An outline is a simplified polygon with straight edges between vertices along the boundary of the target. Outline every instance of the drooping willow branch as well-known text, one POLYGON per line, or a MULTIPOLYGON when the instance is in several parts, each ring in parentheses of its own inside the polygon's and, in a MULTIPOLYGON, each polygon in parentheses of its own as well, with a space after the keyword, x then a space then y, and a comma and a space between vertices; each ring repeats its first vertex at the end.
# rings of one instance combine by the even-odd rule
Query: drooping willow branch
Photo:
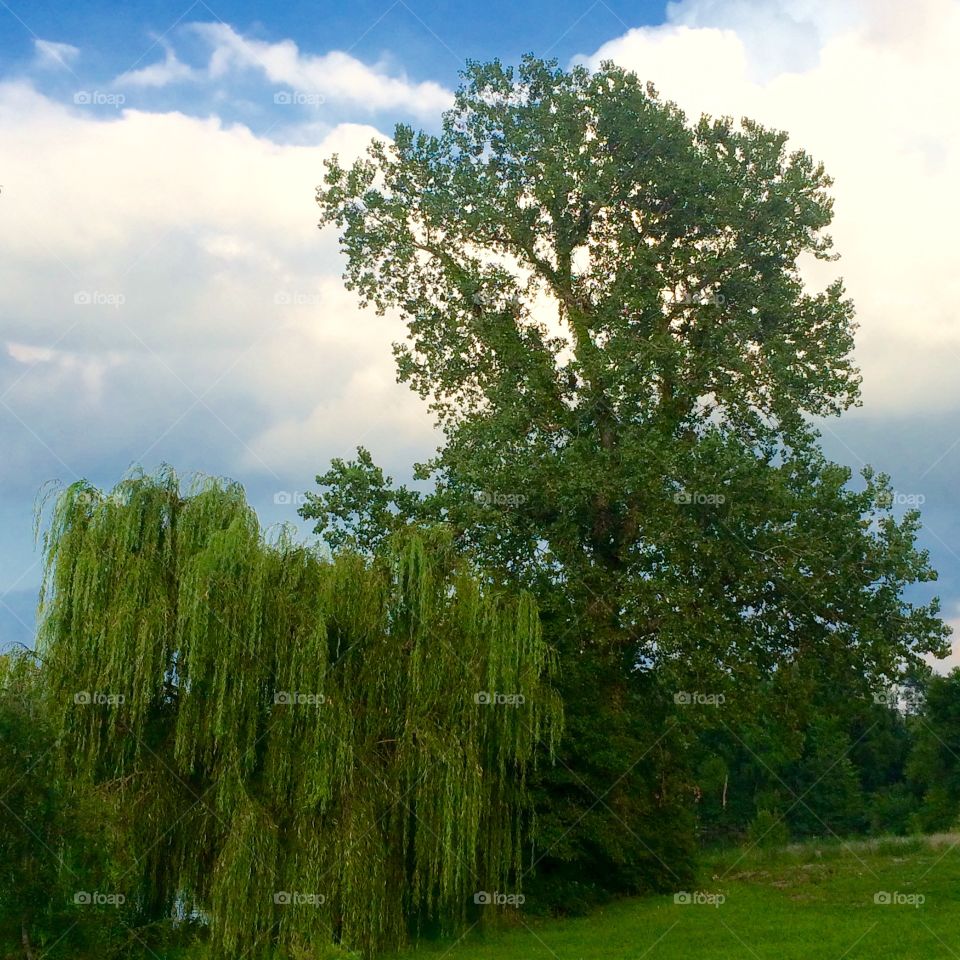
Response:
POLYGON ((268 541, 238 485, 207 479, 183 493, 172 470, 154 476, 132 475, 106 496, 84 484, 71 485, 55 501, 45 539, 46 568, 39 635, 48 695, 58 721, 71 775, 113 793, 131 855, 130 900, 154 917, 186 904, 208 918, 213 947, 222 957, 334 941, 369 952, 403 942, 413 920, 430 916, 456 926, 476 890, 505 889, 520 872, 525 811, 524 771, 559 735, 562 709, 549 681, 554 664, 530 596, 498 593, 460 559, 442 530, 403 534, 372 562, 347 552, 330 559, 295 542, 286 529, 268 541))

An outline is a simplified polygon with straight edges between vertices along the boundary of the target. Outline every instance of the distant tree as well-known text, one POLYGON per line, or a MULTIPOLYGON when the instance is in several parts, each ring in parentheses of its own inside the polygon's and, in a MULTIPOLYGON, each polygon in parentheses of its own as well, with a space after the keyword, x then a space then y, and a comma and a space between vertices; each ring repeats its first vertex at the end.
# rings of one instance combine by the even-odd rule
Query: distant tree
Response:
POLYGON ((960 817, 960 669, 955 669, 945 676, 931 676, 924 691, 922 706, 913 717, 914 733, 914 745, 908 764, 908 772, 912 783, 922 796, 921 805, 914 819, 914 826, 921 831, 949 830, 955 827, 960 817))
POLYGON ((813 719, 806 730, 803 754, 790 772, 789 782, 793 799, 786 818, 795 836, 829 836, 842 837, 863 829, 865 819, 864 800, 857 769, 850 756, 852 742, 837 717, 821 716, 813 719))
POLYGON ((60 753, 44 698, 42 670, 32 653, 0 654, 0 944, 12 952, 1 954, 33 960, 74 957, 92 952, 104 957, 129 940, 119 913, 82 902, 83 894, 100 889, 109 873, 101 830, 106 823, 89 797, 73 790, 61 774, 60 753))
POLYGON ((840 675, 832 675, 828 662, 822 659, 808 664, 809 674, 805 680, 779 672, 773 680, 756 685, 749 693, 760 705, 754 718, 729 725, 722 723, 701 733, 695 752, 699 793, 697 811, 701 837, 708 843, 739 838, 760 810, 775 810, 797 839, 812 835, 841 836, 868 831, 875 833, 905 833, 918 802, 914 791, 907 783, 906 767, 913 741, 914 716, 906 712, 895 691, 872 691, 868 678, 845 665, 840 675))
POLYGON ((26 657, 0 656, 0 938, 5 944, 18 943, 28 960, 38 955, 50 912, 56 910, 59 892, 58 859, 60 855, 62 808, 51 772, 55 759, 52 752, 53 743, 37 705, 34 669, 26 657))
POLYGON ((569 732, 558 766, 540 781, 541 882, 566 884, 570 897, 685 884, 693 845, 691 746, 709 711, 673 703, 677 692, 726 693, 725 723, 760 709, 751 687, 774 670, 802 681, 815 661, 851 667, 873 685, 891 681, 906 662, 943 649, 945 631, 935 606, 913 606, 903 598, 903 586, 935 576, 914 544, 917 516, 891 517, 888 480, 867 470, 863 492, 850 489, 851 471, 824 460, 809 421, 842 411, 857 400, 859 378, 850 360, 854 312, 839 280, 817 293, 804 287, 801 258, 831 258, 829 177, 804 151, 787 151, 787 134, 724 118, 692 121, 633 75, 608 63, 593 73, 526 58, 517 71, 498 63, 471 64, 438 136, 398 126, 392 144, 374 141, 366 158, 345 169, 334 157, 318 192, 323 224, 337 224, 347 258, 346 282, 366 305, 402 314, 409 337, 395 347, 399 378, 428 400, 445 437, 437 456, 416 470, 433 488, 424 495, 390 485, 365 451, 317 478, 323 489, 301 510, 329 540, 370 549, 397 525, 446 521, 484 568, 535 591, 549 636, 560 651, 569 732))

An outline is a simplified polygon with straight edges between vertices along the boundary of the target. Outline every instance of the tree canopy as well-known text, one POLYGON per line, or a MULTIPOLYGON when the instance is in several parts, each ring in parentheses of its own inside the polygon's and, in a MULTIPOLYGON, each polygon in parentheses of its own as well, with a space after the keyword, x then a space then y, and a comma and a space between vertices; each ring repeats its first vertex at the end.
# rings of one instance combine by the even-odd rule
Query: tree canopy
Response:
POLYGON ((130 866, 126 899, 146 917, 168 917, 175 909, 206 916, 217 956, 257 955, 272 945, 304 948, 334 941, 366 951, 400 943, 417 919, 456 924, 477 891, 513 890, 520 877, 526 772, 538 749, 549 750, 559 731, 562 711, 549 681, 554 666, 531 595, 495 589, 460 559, 441 530, 396 537, 376 559, 345 552, 331 559, 295 543, 286 529, 266 539, 239 486, 206 479, 183 494, 174 473, 132 475, 107 495, 77 483, 57 499, 46 538, 47 569, 39 637, 48 703, 72 778, 88 784, 122 812, 130 866))
MULTIPOLYGON (((851 471, 823 459, 808 418, 838 412, 856 400, 859 378, 851 362, 853 311, 839 280, 818 294, 801 282, 801 257, 829 257, 830 178, 805 152, 786 150, 787 134, 724 118, 688 123, 680 110, 620 68, 562 70, 528 57, 517 73, 496 63, 472 65, 439 137, 398 126, 392 145, 377 142, 348 170, 332 159, 318 197, 325 222, 341 226, 348 285, 379 310, 397 309, 407 321, 408 341, 396 347, 399 375, 430 400, 446 433, 446 444, 420 472, 437 483, 425 503, 406 490, 392 494, 402 521, 417 510, 450 519, 485 560, 525 575, 561 579, 604 619, 613 634, 668 653, 675 634, 684 635, 700 598, 697 651, 709 647, 715 622, 730 663, 744 660, 733 640, 747 626, 784 650, 797 649, 797 630, 838 625, 863 599, 875 603, 892 651, 936 649, 941 635, 928 610, 901 603, 903 584, 930 576, 926 558, 912 550, 917 517, 864 529, 864 515, 882 506, 887 480, 870 472, 861 497, 846 489, 851 471), (843 577, 824 577, 837 563, 849 562, 843 577)), ((382 532, 391 521, 382 475, 364 452, 355 465, 338 462, 323 479, 332 490, 302 511, 328 532, 347 516, 382 532)), ((357 529, 356 543, 370 543, 370 530, 357 529)))
MULTIPOLYGON (((832 259, 830 178, 804 150, 788 150, 788 135, 751 121, 704 117, 694 122, 635 75, 608 63, 595 73, 526 57, 517 70, 495 62, 470 65, 438 135, 398 126, 392 142, 373 141, 366 157, 346 168, 334 157, 317 192, 322 225, 338 225, 347 262, 345 281, 367 305, 402 316, 408 336, 395 347, 398 375, 429 402, 445 437, 438 454, 416 471, 433 485, 426 495, 391 485, 366 451, 317 477, 323 489, 301 510, 330 541, 370 549, 396 525, 445 521, 484 567, 534 590, 561 656, 570 733, 556 773, 571 814, 554 823, 553 836, 568 837, 570 823, 606 819, 571 862, 605 849, 593 872, 603 881, 657 850, 685 787, 682 757, 706 714, 671 706, 678 691, 730 692, 724 721, 762 709, 758 681, 776 674, 774 688, 801 703, 803 684, 819 669, 860 674, 866 691, 891 682, 925 653, 943 653, 946 634, 936 603, 908 602, 904 588, 936 576, 916 545, 917 513, 893 517, 888 477, 867 469, 857 491, 850 470, 824 458, 813 422, 858 403, 859 375, 851 359, 855 314, 839 278, 818 291, 804 281, 804 262, 832 259)), ((678 875, 680 845, 654 855, 659 873, 678 875)), ((548 801, 546 823, 564 805, 548 801)))

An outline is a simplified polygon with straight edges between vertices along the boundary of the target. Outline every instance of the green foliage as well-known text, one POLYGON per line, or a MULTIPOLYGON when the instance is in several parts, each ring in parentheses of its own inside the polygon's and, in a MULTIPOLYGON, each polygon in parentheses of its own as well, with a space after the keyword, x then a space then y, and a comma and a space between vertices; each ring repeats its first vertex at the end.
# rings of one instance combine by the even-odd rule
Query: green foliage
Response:
POLYGON ((700 792, 697 809, 701 837, 707 845, 726 844, 743 836, 758 811, 776 809, 794 838, 847 836, 863 832, 904 834, 917 807, 918 791, 907 783, 907 759, 913 740, 911 729, 919 723, 918 714, 905 715, 894 699, 853 694, 849 685, 840 685, 821 668, 815 685, 802 684, 799 688, 807 698, 806 709, 798 704, 784 704, 779 696, 783 688, 772 684, 753 691, 761 701, 760 721, 704 731, 696 746, 696 779, 700 792))
POLYGON ((948 676, 932 676, 925 687, 923 708, 914 717, 914 743, 908 764, 908 776, 922 794, 921 806, 912 820, 913 828, 925 832, 952 829, 957 823, 960 816, 960 669, 954 669, 948 676))
POLYGON ((477 890, 509 890, 522 874, 525 777, 539 747, 550 748, 561 729, 558 697, 548 683, 554 656, 542 639, 537 609, 529 594, 508 594, 482 581, 440 529, 396 535, 374 560, 347 551, 330 560, 294 542, 286 529, 267 542, 239 486, 207 479, 183 494, 174 473, 132 475, 107 495, 77 483, 57 498, 45 539, 46 569, 39 633, 48 702, 71 778, 112 798, 133 874, 125 891, 141 923, 170 917, 175 908, 207 916, 213 957, 266 956, 271 947, 314 950, 331 943, 366 952, 403 942, 411 919, 436 917, 450 930, 477 890))
POLYGON ((870 833, 874 835, 892 834, 898 836, 903 836, 910 832, 914 823, 918 804, 916 796, 906 783, 896 783, 879 789, 869 797, 869 805, 868 812, 870 833))
POLYGON ((318 521, 317 528, 323 531, 326 542, 334 551, 345 547, 369 554, 383 548, 390 534, 402 528, 407 519, 416 509, 419 499, 413 491, 393 489, 392 482, 373 462, 369 451, 360 447, 356 461, 346 462, 339 458, 332 460, 330 471, 316 478, 319 484, 330 489, 324 498, 308 492, 307 501, 301 512, 304 516, 318 521))
POLYGON ((5 943, 40 942, 51 915, 64 912, 66 902, 58 882, 57 859, 61 843, 62 813, 59 791, 50 774, 52 741, 32 696, 35 686, 35 667, 25 656, 0 656, 0 832, 0 936, 5 943))
POLYGON ((849 756, 852 743, 836 718, 818 716, 807 727, 803 754, 791 772, 792 795, 797 798, 791 809, 790 818, 794 834, 800 836, 846 836, 861 829, 863 819, 863 799, 857 770, 849 756))
MULTIPOLYGON (((818 292, 803 285, 801 258, 831 259, 829 177, 806 152, 787 149, 787 135, 747 120, 687 116, 616 65, 566 71, 531 57, 514 70, 497 63, 471 64, 438 136, 398 126, 392 144, 377 142, 350 169, 331 159, 317 197, 325 224, 337 224, 347 259, 346 283, 366 304, 403 315, 408 338, 395 348, 399 378, 428 400, 445 437, 440 451, 415 474, 433 485, 424 496, 392 487, 366 451, 317 478, 323 488, 302 511, 328 540, 371 549, 399 524, 446 522, 485 570, 534 591, 564 667, 561 683, 570 723, 559 766, 544 775, 536 793, 546 847, 539 867, 548 884, 567 874, 569 899, 582 902, 596 892, 655 888, 688 872, 694 818, 677 814, 697 796, 698 739, 706 736, 764 790, 758 758, 779 752, 775 770, 800 761, 812 692, 823 673, 822 698, 840 705, 858 676, 857 697, 898 680, 924 653, 944 653, 946 635, 936 601, 922 607, 904 600, 904 587, 936 576, 915 546, 918 516, 892 517, 889 479, 866 468, 861 491, 852 489, 850 470, 824 459, 809 421, 856 404, 860 379, 852 363, 853 309, 838 279, 818 292), (681 690, 730 695, 719 720, 707 711, 671 709, 673 695, 681 690), (747 755, 742 745, 772 709, 782 741, 747 755)), ((755 791, 737 784, 737 830, 755 816, 755 791)), ((840 708, 838 735, 854 743, 851 718, 840 708)), ((846 767, 830 789, 841 795, 853 784, 846 767)), ((812 757, 794 779, 813 788, 812 757)), ((838 827, 862 816, 852 808, 836 816, 838 827)), ((710 813, 718 830, 729 813, 710 813)))
POLYGON ((363 447, 354 461, 334 460, 304 510, 334 555, 297 545, 287 529, 267 538, 237 485, 203 480, 184 492, 173 472, 131 476, 108 495, 77 483, 56 500, 48 529, 37 664, 0 661, 0 801, 11 815, 0 828, 0 936, 67 957, 157 955, 341 960, 402 944, 411 932, 446 933, 474 915, 473 892, 526 888, 536 908, 579 914, 616 893, 692 889, 694 845, 744 837, 761 858, 793 836, 951 828, 960 809, 960 676, 925 678, 922 657, 947 650, 937 603, 908 603, 904 588, 936 578, 917 542, 918 514, 893 517, 890 479, 866 467, 857 490, 850 471, 825 459, 810 421, 858 403, 859 376, 852 363, 853 308, 839 279, 816 292, 801 281, 801 258, 831 259, 829 177, 803 150, 787 151, 787 134, 727 118, 690 119, 634 76, 608 63, 594 73, 527 58, 517 70, 473 63, 437 137, 403 127, 348 170, 332 159, 318 194, 323 223, 341 227, 348 283, 365 303, 403 316, 408 338, 395 348, 399 378, 430 402, 445 443, 416 473, 429 492, 397 488, 363 447), (78 888, 124 893, 123 909, 78 912, 69 897, 78 888), (906 715, 873 695, 907 681, 922 686, 926 702, 906 715), (561 737, 561 697, 568 717, 556 764, 536 763, 561 737))
POLYGON ((673 704, 649 677, 632 684, 625 682, 623 666, 604 662, 599 656, 575 658, 568 649, 560 684, 567 721, 565 748, 557 765, 541 769, 534 782, 540 822, 534 872, 528 884, 529 899, 534 908, 566 914, 581 913, 609 899, 611 891, 652 892, 682 888, 691 882, 694 843, 691 813, 683 795, 681 778, 665 771, 683 769, 683 738, 666 720, 673 704))
POLYGON ((768 850, 785 846, 790 840, 789 830, 781 815, 767 809, 760 809, 751 823, 747 832, 747 840, 750 846, 762 850, 768 850))
POLYGON ((70 958, 85 956, 113 957, 119 948, 124 956, 137 956, 127 923, 125 910, 84 901, 85 894, 112 891, 108 821, 95 797, 64 780, 58 773, 59 746, 43 703, 41 666, 28 652, 0 656, 0 893, 0 945, 19 945, 19 956, 70 958))

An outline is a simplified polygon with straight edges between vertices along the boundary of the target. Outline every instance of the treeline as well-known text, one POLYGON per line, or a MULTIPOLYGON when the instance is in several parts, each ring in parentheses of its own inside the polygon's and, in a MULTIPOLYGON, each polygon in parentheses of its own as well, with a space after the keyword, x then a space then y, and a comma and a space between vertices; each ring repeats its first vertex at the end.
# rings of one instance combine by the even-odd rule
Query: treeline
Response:
POLYGON ((738 729, 720 726, 704 734, 699 745, 695 776, 698 829, 703 844, 746 842, 759 845, 777 845, 792 840, 947 831, 957 828, 960 804, 960 670, 945 676, 923 673, 908 684, 886 692, 833 704, 824 696, 812 701, 804 725, 795 731, 784 726, 773 703, 762 720, 738 729))
MULTIPOLYGON (((4 956, 92 957, 205 956, 211 945, 211 921, 220 905, 178 883, 164 891, 149 884, 164 882, 142 872, 153 846, 167 856, 189 836, 190 823, 177 823, 172 812, 159 816, 153 828, 142 821, 144 797, 113 776, 97 780, 77 775, 76 756, 66 754, 41 664, 32 653, 0 655, 0 803, 4 812, 0 834, 0 942, 6 945, 4 956)), ((674 842, 682 848, 684 824, 694 823, 701 846, 740 844, 764 848, 812 838, 834 839, 953 830, 960 816, 960 669, 944 676, 924 672, 905 685, 864 702, 812 702, 805 726, 789 730, 779 723, 774 700, 761 723, 708 725, 691 749, 690 790, 684 814, 673 821, 674 842)), ((525 873, 525 908, 531 911, 577 913, 610 896, 610 884, 583 872, 574 883, 568 876, 561 886, 515 865, 499 885, 513 891, 525 873)), ((363 945, 349 930, 325 927, 318 932, 307 922, 282 948, 261 944, 271 957, 317 956, 349 957, 348 944, 363 945)), ((679 696, 683 708, 722 711, 726 704, 699 692, 679 696)), ((193 838, 187 841, 198 868, 216 869, 193 838)), ((429 933, 435 926, 418 927, 412 905, 401 927, 413 934, 429 933)), ((255 911, 248 904, 237 937, 247 940, 255 911)), ((378 915, 374 901, 384 891, 368 890, 371 918, 378 915)), ((97 709, 96 704, 73 703, 81 716, 97 709)), ((162 750, 162 737, 153 732, 152 749, 162 750)), ((368 792, 374 784, 365 777, 362 788, 368 792)), ((130 781, 144 774, 131 768, 130 781)), ((683 859, 671 865, 683 871, 683 859)))

